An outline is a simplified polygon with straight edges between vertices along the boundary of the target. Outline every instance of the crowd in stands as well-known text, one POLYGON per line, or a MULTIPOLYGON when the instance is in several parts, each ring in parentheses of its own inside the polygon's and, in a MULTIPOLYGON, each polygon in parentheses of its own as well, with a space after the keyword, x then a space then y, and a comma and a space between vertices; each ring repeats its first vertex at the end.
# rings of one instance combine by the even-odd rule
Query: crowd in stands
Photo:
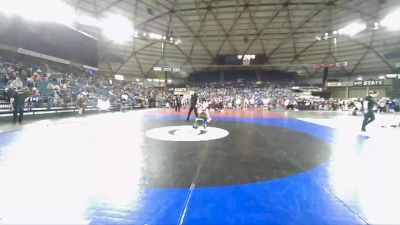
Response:
MULTIPOLYGON (((262 108, 268 110, 303 110, 326 111, 361 111, 363 99, 354 98, 350 99, 331 98, 327 99, 311 96, 304 97, 298 92, 292 91, 291 87, 294 83, 275 83, 271 84, 261 85, 256 86, 250 85, 242 85, 241 87, 237 87, 205 85, 201 87, 192 88, 200 97, 209 100, 211 107, 216 110, 227 109, 243 109, 262 108)), ((400 99, 392 99, 384 97, 377 99, 376 111, 383 112, 399 112, 400 99)), ((190 99, 185 97, 182 101, 183 107, 188 107, 190 99)))
MULTIPOLYGON (((112 76, 99 74, 95 72, 48 62, 37 59, 20 59, 0 54, 0 100, 9 101, 10 93, 17 87, 22 87, 30 92, 29 107, 64 107, 83 103, 97 105, 99 100, 106 100, 120 107, 126 105, 144 107, 157 107, 161 106, 174 107, 176 100, 172 92, 168 92, 166 88, 146 87, 139 83, 115 80, 112 76)), ((346 111, 362 110, 362 99, 326 99, 310 96, 305 97, 291 88, 295 83, 286 81, 260 84, 256 85, 250 83, 244 84, 225 84, 219 83, 187 87, 192 93, 197 93, 199 97, 209 100, 211 108, 216 110, 229 109, 243 109, 260 108, 268 110, 307 110, 332 111, 341 110, 346 111)), ((400 99, 379 98, 377 110, 384 112, 399 112, 400 99)), ((190 103, 190 96, 186 96, 180 99, 182 107, 188 107, 190 103)))
POLYGON ((113 103, 118 103, 122 101, 129 101, 130 105, 147 105, 155 107, 158 101, 165 100, 167 95, 163 90, 155 88, 146 88, 142 85, 132 82, 119 81, 108 75, 101 75, 94 72, 75 68, 57 65, 55 66, 48 63, 44 63, 38 60, 33 63, 19 61, 14 58, 10 58, 0 57, 0 96, 3 100, 8 101, 11 93, 16 87, 21 87, 29 91, 31 96, 30 103, 33 107, 59 107, 76 104, 79 98, 84 98, 88 105, 91 102, 95 103, 97 99, 107 99, 113 103), (128 97, 121 99, 123 95, 128 97))

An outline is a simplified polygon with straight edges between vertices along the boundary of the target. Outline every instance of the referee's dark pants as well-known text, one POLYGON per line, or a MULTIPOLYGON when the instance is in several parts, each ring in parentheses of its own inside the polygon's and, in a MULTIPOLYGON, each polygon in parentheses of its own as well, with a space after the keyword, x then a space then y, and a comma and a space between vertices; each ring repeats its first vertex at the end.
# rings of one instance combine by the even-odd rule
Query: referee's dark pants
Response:
POLYGON ((192 111, 194 110, 194 113, 197 118, 198 116, 197 109, 198 108, 194 106, 190 106, 187 118, 188 121, 192 111))
POLYGON ((175 106, 175 110, 176 112, 180 112, 181 105, 180 104, 176 104, 175 106))
POLYGON ((18 122, 21 123, 23 121, 23 117, 24 109, 22 106, 21 108, 15 107, 13 111, 13 122, 16 123, 18 118, 18 122))
POLYGON ((362 131, 365 131, 366 130, 366 126, 370 123, 375 120, 375 117, 373 111, 368 111, 368 112, 364 114, 364 119, 362 125, 362 131))

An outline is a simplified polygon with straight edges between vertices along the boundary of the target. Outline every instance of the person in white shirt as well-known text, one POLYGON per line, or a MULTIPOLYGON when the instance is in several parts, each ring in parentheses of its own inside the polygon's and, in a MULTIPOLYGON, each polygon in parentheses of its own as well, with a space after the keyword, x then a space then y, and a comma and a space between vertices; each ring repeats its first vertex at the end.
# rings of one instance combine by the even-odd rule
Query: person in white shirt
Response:
POLYGON ((238 97, 235 102, 235 105, 237 109, 241 108, 241 101, 240 97, 238 97))
POLYGON ((286 109, 287 111, 290 103, 290 100, 288 99, 287 98, 284 102, 285 111, 286 109))
POLYGON ((250 99, 246 98, 244 100, 244 108, 248 108, 249 106, 249 100, 250 99))
POLYGON ((129 97, 127 92, 126 91, 122 93, 121 98, 121 102, 120 111, 126 111, 129 97))
POLYGON ((197 105, 197 112, 198 116, 194 125, 192 126, 197 129, 198 127, 202 125, 205 129, 207 127, 208 123, 210 123, 212 119, 210 116, 209 111, 209 103, 205 99, 201 99, 197 105))
POLYGON ((378 112, 381 113, 386 112, 386 99, 381 99, 378 103, 378 112))

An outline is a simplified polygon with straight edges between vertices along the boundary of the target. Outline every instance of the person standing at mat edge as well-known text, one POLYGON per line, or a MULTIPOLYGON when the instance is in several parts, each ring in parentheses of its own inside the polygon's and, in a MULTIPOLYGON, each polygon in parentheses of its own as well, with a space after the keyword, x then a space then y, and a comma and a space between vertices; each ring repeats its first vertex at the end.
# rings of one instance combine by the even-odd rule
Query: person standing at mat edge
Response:
POLYGON ((190 117, 192 111, 194 110, 194 111, 196 118, 198 117, 197 108, 198 96, 195 92, 191 97, 190 104, 190 106, 187 118, 186 120, 188 121, 190 117))
POLYGON ((181 97, 180 96, 176 96, 175 99, 175 104, 174 102, 175 106, 175 112, 180 112, 181 106, 181 97))
POLYGON ((16 123, 18 117, 18 121, 20 124, 23 120, 23 116, 25 104, 29 97, 28 91, 23 89, 19 86, 18 86, 16 90, 11 93, 10 100, 10 105, 11 109, 13 112, 13 122, 16 123))
POLYGON ((361 131, 365 132, 366 130, 366 126, 370 123, 375 120, 373 109, 376 103, 374 99, 375 98, 377 97, 378 93, 378 92, 374 90, 370 90, 368 95, 364 100, 363 104, 364 114, 364 119, 362 125, 361 131))

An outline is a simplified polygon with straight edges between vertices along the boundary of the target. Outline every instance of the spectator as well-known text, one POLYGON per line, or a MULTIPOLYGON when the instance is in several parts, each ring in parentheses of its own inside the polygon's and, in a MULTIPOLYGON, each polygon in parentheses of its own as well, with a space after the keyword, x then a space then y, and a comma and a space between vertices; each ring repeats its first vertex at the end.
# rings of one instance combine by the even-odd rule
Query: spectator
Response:
POLYGON ((175 105, 175 111, 180 112, 181 106, 181 100, 180 96, 176 96, 175 99, 175 103, 174 101, 175 105))
POLYGON ((17 118, 19 123, 22 123, 23 119, 23 118, 25 103, 28 99, 29 95, 27 90, 22 89, 22 87, 18 86, 15 91, 12 92, 10 99, 10 106, 13 112, 13 122, 16 123, 17 123, 17 118))

